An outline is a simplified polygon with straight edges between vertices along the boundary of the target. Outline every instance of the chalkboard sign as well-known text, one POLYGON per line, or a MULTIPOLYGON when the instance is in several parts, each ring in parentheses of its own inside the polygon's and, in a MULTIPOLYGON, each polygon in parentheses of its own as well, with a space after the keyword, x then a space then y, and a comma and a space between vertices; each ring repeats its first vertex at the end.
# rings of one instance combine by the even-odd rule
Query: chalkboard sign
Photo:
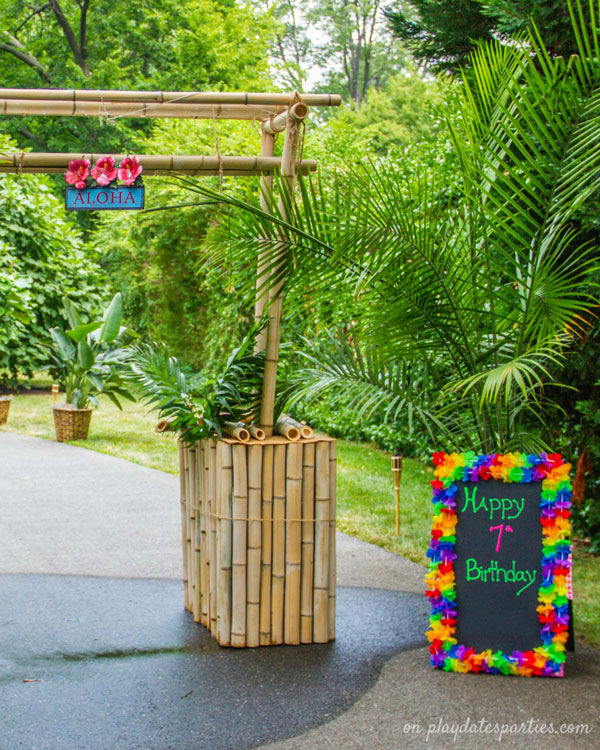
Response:
POLYGON ((428 632, 432 666, 449 671, 501 673, 529 676, 562 676, 569 637, 571 554, 569 537, 571 496, 570 469, 559 454, 526 455, 521 453, 480 455, 471 452, 463 454, 434 453, 435 478, 432 483, 435 512, 428 555, 430 559, 427 594, 432 604, 431 626, 428 632))

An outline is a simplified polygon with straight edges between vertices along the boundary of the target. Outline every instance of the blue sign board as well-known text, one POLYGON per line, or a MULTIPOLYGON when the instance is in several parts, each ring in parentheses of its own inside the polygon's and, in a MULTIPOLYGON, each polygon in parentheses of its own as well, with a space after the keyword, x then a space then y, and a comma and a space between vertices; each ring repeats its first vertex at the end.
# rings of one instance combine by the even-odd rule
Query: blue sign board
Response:
POLYGON ((67 210, 140 210, 144 208, 144 186, 119 186, 115 187, 88 187, 81 189, 66 187, 65 205, 67 210))

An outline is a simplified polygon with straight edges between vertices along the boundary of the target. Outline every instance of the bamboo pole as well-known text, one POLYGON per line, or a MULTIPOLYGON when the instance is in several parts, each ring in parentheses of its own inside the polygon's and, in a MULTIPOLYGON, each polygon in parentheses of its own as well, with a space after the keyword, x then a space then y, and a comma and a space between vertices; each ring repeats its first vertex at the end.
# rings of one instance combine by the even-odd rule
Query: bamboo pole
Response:
POLYGON ((190 605, 188 594, 188 576, 187 537, 187 509, 186 486, 186 464, 185 445, 179 437, 179 461, 180 495, 181 525, 182 551, 182 564, 183 572, 182 576, 184 589, 184 608, 189 611, 190 605))
MULTIPOLYGON (((168 172, 187 174, 249 174, 271 174, 282 169, 282 158, 270 156, 225 156, 155 155, 140 155, 138 159, 146 175, 168 172)), ((77 159, 86 158, 93 164, 105 154, 91 153, 66 153, 20 152, 8 151, 0 153, 0 172, 12 171, 20 173, 43 171, 59 173, 67 169, 70 161, 77 159)), ((292 166, 302 173, 316 170, 317 162, 313 160, 302 160, 292 166)), ((128 154, 109 154, 119 164, 128 154)))
POLYGON ((313 642, 321 643, 329 641, 329 616, 328 612, 329 584, 329 523, 330 501, 330 482, 329 475, 330 465, 329 444, 325 441, 316 442, 315 481, 315 546, 314 575, 313 642))
POLYGON ((259 639, 260 645, 271 645, 271 590, 273 525, 272 521, 273 507, 273 481, 274 445, 265 445, 262 449, 263 453, 262 468, 262 491, 261 514, 262 519, 261 530, 261 573, 260 596, 260 632, 259 639))
POLYGON ((232 618, 231 645, 235 647, 245 647, 246 639, 247 543, 247 528, 248 494, 247 467, 247 449, 245 445, 233 445, 233 539, 232 562, 232 618))
POLYGON ((329 559, 328 582, 328 636, 329 640, 335 639, 336 633, 336 464, 337 460, 336 441, 329 442, 329 450, 330 466, 329 470, 330 492, 329 515, 329 559))
POLYGON ((273 510, 272 573, 271 602, 271 645, 283 644, 285 569, 285 502, 286 480, 286 444, 274 445, 273 488, 273 510))
POLYGON ((97 102, 91 101, 80 101, 32 100, 0 98, 0 115, 13 116, 56 116, 91 117, 128 119, 149 118, 204 119, 221 120, 225 119, 262 121, 266 118, 272 118, 272 122, 277 123, 276 117, 284 108, 279 105, 254 105, 250 106, 226 103, 222 104, 174 103, 151 103, 141 102, 137 103, 108 101, 97 102))
POLYGON ((107 101, 122 102, 171 103, 182 102, 200 104, 226 104, 263 105, 287 107, 298 98, 309 106, 340 106, 342 100, 339 94, 282 93, 208 92, 155 91, 104 90, 86 89, 81 90, 59 89, 2 88, 0 92, 0 98, 36 101, 35 100, 78 102, 88 101, 95 102, 107 101))
POLYGON ((196 503, 194 475, 196 468, 196 445, 191 445, 188 450, 187 484, 188 490, 188 542, 187 549, 188 555, 189 585, 189 600, 192 606, 192 612, 196 587, 200 585, 195 564, 196 530, 196 503))
POLYGON ((207 497, 208 503, 210 540, 209 545, 210 573, 209 609, 210 629, 214 637, 217 632, 217 609, 218 605, 217 588, 218 569, 217 552, 217 522, 216 499, 216 445, 214 441, 207 438, 204 442, 204 451, 205 457, 204 470, 207 477, 207 497))
POLYGON ((300 430, 294 426, 284 421, 278 420, 275 428, 275 432, 285 437, 292 442, 299 441, 301 436, 300 430))
MULTIPOLYGON (((261 400, 261 411, 260 418, 261 426, 269 438, 273 433, 275 392, 280 339, 280 326, 282 302, 283 279, 270 292, 269 322, 267 328, 266 353, 261 400)), ((296 159, 298 148, 300 125, 294 120, 289 117, 281 162, 282 190, 290 193, 287 197, 291 200, 294 182, 296 159)), ((287 219, 286 201, 280 196, 279 205, 279 211, 282 218, 287 219)), ((282 263, 284 250, 281 249, 282 263)))
POLYGON ((313 639, 313 584, 314 562, 314 503, 315 481, 315 443, 309 443, 304 446, 303 457, 302 502, 302 561, 301 584, 300 635, 300 643, 311 643, 313 639))
POLYGON ((312 439, 314 436, 314 430, 306 424, 303 424, 285 414, 281 414, 279 418, 278 423, 280 422, 285 424, 289 424, 299 430, 301 438, 306 439, 312 439))
MULTIPOLYGON (((268 264, 268 244, 259 250, 257 265, 256 293, 255 298, 255 321, 259 322, 262 318, 269 291, 266 286, 269 277, 268 264)), ((262 176, 260 182, 260 207, 266 213, 272 213, 273 187, 273 174, 262 176)), ((261 158, 272 158, 274 153, 274 136, 266 132, 263 127, 261 139, 261 158)), ((266 349, 267 331, 265 326, 256 337, 254 352, 258 353, 266 349)), ((268 239, 263 238, 266 243, 268 239)))
POLYGON ((224 422, 222 425, 223 432, 240 441, 240 442, 247 443, 250 439, 250 434, 244 423, 240 422, 235 423, 229 422, 224 422))
POLYGON ((247 426, 248 431, 253 439, 261 441, 265 440, 266 436, 263 430, 259 427, 252 425, 247 426))
POLYGON ((271 116, 269 119, 264 121, 263 126, 264 132, 274 135, 285 130, 290 119, 296 122, 300 122, 306 119, 309 113, 308 106, 303 102, 296 102, 290 106, 288 110, 271 116))
POLYGON ((286 470, 286 500, 285 585, 284 626, 284 643, 291 645, 300 645, 300 604, 302 549, 301 539, 302 533, 301 524, 302 504, 303 446, 298 443, 287 445, 286 470))
POLYGON ((247 448, 248 466, 248 511, 247 560, 247 594, 246 647, 257 647, 260 643, 260 592, 261 570, 261 507, 262 485, 262 463, 263 445, 252 445, 247 448))
POLYGON ((194 551, 193 556, 194 579, 195 583, 193 591, 192 613, 196 622, 202 622, 202 599, 204 594, 203 567, 202 563, 203 557, 203 544, 202 531, 204 520, 203 514, 204 498, 202 483, 202 467, 204 458, 202 447, 202 442, 197 442, 196 447, 196 459, 193 473, 190 478, 192 490, 193 503, 195 510, 195 526, 193 534, 194 551))
POLYGON ((219 524, 220 554, 218 578, 218 641, 221 646, 231 646, 232 586, 232 523, 233 507, 232 503, 233 481, 233 459, 232 446, 219 441, 217 448, 217 470, 220 474, 219 487, 219 524))
POLYGON ((402 470, 402 458, 397 452, 392 458, 392 469, 395 493, 395 505, 396 517, 395 534, 398 538, 400 531, 400 486, 402 470))

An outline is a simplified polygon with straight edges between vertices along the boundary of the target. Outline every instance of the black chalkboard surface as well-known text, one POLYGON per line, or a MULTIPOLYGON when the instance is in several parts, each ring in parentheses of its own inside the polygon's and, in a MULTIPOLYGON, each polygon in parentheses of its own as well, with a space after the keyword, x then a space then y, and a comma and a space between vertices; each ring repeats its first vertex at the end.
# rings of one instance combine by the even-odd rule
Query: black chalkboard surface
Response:
POLYGON ((540 645, 540 625, 536 611, 542 572, 542 529, 540 523, 540 483, 508 483, 491 479, 484 482, 457 482, 456 505, 457 520, 454 569, 456 581, 457 625, 456 635, 458 642, 472 646, 477 652, 489 649, 510 653, 516 650, 525 651, 540 645))

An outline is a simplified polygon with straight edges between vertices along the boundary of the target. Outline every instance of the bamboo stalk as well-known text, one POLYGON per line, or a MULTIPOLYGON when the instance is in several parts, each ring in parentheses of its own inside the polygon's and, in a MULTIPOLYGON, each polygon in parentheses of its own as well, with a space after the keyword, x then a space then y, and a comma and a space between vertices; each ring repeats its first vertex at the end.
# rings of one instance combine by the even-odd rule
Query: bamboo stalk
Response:
POLYGON ((189 601, 193 612, 193 605, 196 588, 199 584, 195 563, 196 531, 196 497, 194 480, 194 476, 196 468, 196 445, 191 445, 188 450, 187 482, 188 492, 187 496, 188 502, 188 542, 187 546, 189 578, 189 601))
POLYGON ((328 592, 328 634, 329 640, 334 640, 336 633, 336 519, 336 440, 329 442, 330 462, 329 476, 330 484, 329 523, 329 551, 328 592))
MULTIPOLYGON (((233 156, 142 155, 137 157, 147 176, 156 173, 173 172, 195 174, 217 174, 221 173, 242 174, 271 174, 281 169, 282 158, 276 157, 233 156)), ((44 171, 60 173, 68 168, 69 162, 75 159, 87 158, 92 164, 107 154, 83 153, 73 153, 13 152, 0 152, 0 171, 12 171, 20 173, 31 171, 44 171)), ((317 164, 315 160, 303 160, 293 166, 302 172, 315 171, 317 164)), ((127 154, 110 154, 118 164, 127 154)))
POLYGON ((281 414, 279 418, 278 422, 288 424, 296 428, 300 433, 301 438, 306 439, 310 439, 314 437, 314 430, 306 424, 303 424, 285 414, 281 414))
POLYGON ((195 583, 193 591, 192 613, 196 622, 202 622, 202 600, 204 593, 203 566, 203 544, 202 531, 204 520, 203 516, 204 496, 201 480, 202 476, 203 455, 202 442, 197 442, 196 447, 196 459, 193 473, 190 478, 194 508, 196 517, 193 535, 194 550, 193 557, 194 578, 195 583))
POLYGON ((290 120, 298 123, 304 121, 307 117, 309 113, 308 106, 303 102, 296 102, 290 106, 288 110, 279 113, 275 115, 271 115, 271 117, 263 122, 263 131, 269 134, 274 135, 285 130, 290 120))
POLYGON ((216 498, 216 445, 213 440, 207 439, 204 442, 205 462, 204 469, 207 476, 207 491, 209 519, 210 540, 209 544, 210 576, 209 609, 211 634, 216 637, 217 629, 217 609, 218 605, 217 588, 217 570, 218 566, 217 557, 217 521, 216 498))
POLYGON ((0 98, 21 100, 75 101, 82 101, 102 102, 107 101, 161 103, 179 102, 209 104, 233 104, 278 106, 287 108, 297 97, 308 106, 340 106, 342 97, 336 94, 282 93, 208 92, 152 91, 101 90, 89 89, 78 90, 66 89, 49 89, 5 88, 0 90, 0 98))
MULTIPOLYGON (((268 262, 268 243, 267 247, 259 248, 257 264, 257 272, 255 302, 255 321, 259 322, 262 318, 268 297, 268 290, 266 286, 269 277, 268 262)), ((261 176, 260 185, 260 207, 266 213, 272 213, 273 187, 273 179, 272 175, 261 176)), ((263 127, 261 137, 261 157, 272 158, 274 153, 274 136, 265 132, 263 127)), ((259 332, 256 338, 254 352, 258 353, 266 350, 267 332, 266 327, 259 332)))
POLYGON ((273 513, 272 570, 271 605, 271 645, 283 644, 285 570, 285 502, 286 480, 286 444, 274 445, 273 478, 273 513))
POLYGON ((247 479, 247 449, 245 445, 233 445, 233 476, 234 480, 233 499, 233 539, 232 562, 232 620, 231 645, 235 647, 244 647, 246 643, 246 637, 247 541, 248 484, 247 479))
POLYGON ((300 519, 302 512, 302 502, 303 446, 297 442, 287 446, 286 469, 286 505, 285 582, 284 631, 284 643, 291 645, 300 645, 300 602, 301 580, 302 547, 301 540, 302 532, 300 519))
POLYGON ((235 423, 229 422, 224 422, 222 425, 223 432, 243 443, 249 442, 250 438, 250 434, 244 423, 240 422, 235 423))
POLYGON ((275 428, 275 432, 287 438, 289 441, 294 442, 300 440, 301 434, 299 429, 285 421, 278 420, 275 428))
POLYGON ((232 446, 219 441, 217 448, 217 470, 220 474, 219 487, 219 521, 220 557, 218 577, 218 641, 221 646, 231 646, 232 586, 232 523, 233 507, 232 503, 233 483, 233 461, 232 446))
POLYGON ((186 485, 186 463, 185 446, 180 437, 179 442, 179 458, 180 492, 181 527, 182 549, 182 577, 184 589, 184 608, 189 611, 190 605, 188 591, 188 576, 187 537, 187 508, 186 485))
POLYGON ((302 561, 301 584, 300 635, 300 643, 311 643, 313 639, 313 583, 314 561, 314 504, 315 482, 315 444, 305 444, 303 454, 302 505, 302 561))
POLYGON ((315 549, 314 572, 313 641, 319 643, 327 642, 329 638, 329 617, 328 613, 329 581, 329 533, 330 487, 329 471, 330 467, 329 444, 325 441, 316 442, 315 481, 315 549))
POLYGON ((248 468, 248 512, 247 561, 247 594, 246 647, 257 647, 260 643, 260 592, 261 570, 261 519, 262 473, 262 459, 263 447, 259 445, 252 445, 247 448, 248 468))
POLYGON ((271 641, 271 585, 272 563, 272 548, 273 482, 274 448, 273 444, 263 446, 262 479, 262 494, 261 511, 262 523, 261 546, 261 574, 260 597, 260 634, 259 639, 260 645, 270 645, 271 641))
POLYGON ((248 425, 247 428, 252 438, 261 441, 265 440, 266 436, 263 430, 259 427, 252 425, 248 425))

